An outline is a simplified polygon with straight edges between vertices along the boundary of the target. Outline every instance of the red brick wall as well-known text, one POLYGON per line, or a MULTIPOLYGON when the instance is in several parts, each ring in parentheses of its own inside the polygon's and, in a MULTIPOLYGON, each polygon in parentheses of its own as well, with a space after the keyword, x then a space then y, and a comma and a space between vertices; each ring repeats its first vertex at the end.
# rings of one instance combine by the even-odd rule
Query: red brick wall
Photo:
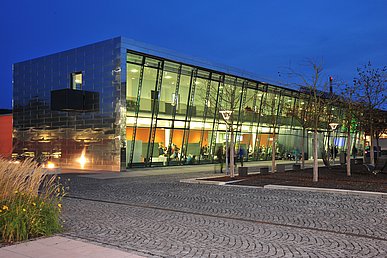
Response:
POLYGON ((12 152, 12 114, 8 114, 6 115, 0 115, 0 156, 5 157, 10 157, 12 152))

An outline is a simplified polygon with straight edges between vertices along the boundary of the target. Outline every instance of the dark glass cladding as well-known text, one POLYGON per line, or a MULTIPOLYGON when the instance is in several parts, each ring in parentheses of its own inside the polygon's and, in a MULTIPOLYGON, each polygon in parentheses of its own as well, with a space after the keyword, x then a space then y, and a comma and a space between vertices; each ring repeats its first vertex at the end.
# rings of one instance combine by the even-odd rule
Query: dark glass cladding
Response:
POLYGON ((13 82, 13 104, 15 153, 40 158, 51 159, 55 164, 64 168, 80 168, 79 158, 84 150, 86 162, 83 167, 86 169, 98 169, 119 170, 119 159, 120 145, 119 140, 120 128, 116 126, 116 116, 119 112, 119 102, 121 91, 121 79, 120 75, 121 59, 121 38, 116 38, 94 44, 27 61, 14 64, 13 82), (82 72, 82 90, 86 93, 81 96, 88 100, 79 108, 88 109, 91 113, 52 110, 51 104, 53 100, 54 107, 57 99, 51 99, 51 91, 70 89, 72 76, 76 72, 82 72), (92 96, 87 92, 96 92, 92 96), (91 103, 96 99, 99 103, 91 103))
POLYGON ((81 90, 65 89, 55 90, 51 91, 51 110, 59 111, 88 112, 99 112, 99 92, 94 92, 81 90))

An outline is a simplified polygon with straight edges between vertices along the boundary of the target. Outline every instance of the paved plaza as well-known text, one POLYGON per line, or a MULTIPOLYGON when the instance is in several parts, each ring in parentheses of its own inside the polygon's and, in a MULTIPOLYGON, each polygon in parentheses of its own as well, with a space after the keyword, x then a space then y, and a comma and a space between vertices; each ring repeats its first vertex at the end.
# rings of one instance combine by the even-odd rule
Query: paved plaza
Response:
POLYGON ((214 171, 182 173, 184 168, 175 169, 176 174, 164 169, 156 170, 153 175, 139 176, 143 171, 110 176, 96 175, 85 176, 63 175, 61 180, 70 184, 70 195, 65 198, 63 215, 66 231, 63 236, 80 239, 147 257, 387 257, 387 198, 326 193, 318 193, 298 191, 274 190, 258 188, 179 183, 181 179, 208 176, 214 171))

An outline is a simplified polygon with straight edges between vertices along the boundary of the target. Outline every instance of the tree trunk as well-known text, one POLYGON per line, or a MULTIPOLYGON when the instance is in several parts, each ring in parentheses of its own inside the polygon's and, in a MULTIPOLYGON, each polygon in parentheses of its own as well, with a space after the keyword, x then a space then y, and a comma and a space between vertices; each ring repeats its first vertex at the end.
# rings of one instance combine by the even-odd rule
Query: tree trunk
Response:
POLYGON ((379 137, 376 133, 375 135, 376 143, 376 148, 377 160, 380 155, 380 152, 379 145, 380 147, 379 142, 379 137))
POLYGON ((231 126, 230 149, 230 177, 235 177, 235 173, 234 156, 235 149, 234 146, 234 134, 232 124, 231 126))
POLYGON ((313 135, 314 140, 314 144, 313 149, 314 149, 313 158, 314 159, 313 166, 313 182, 317 182, 318 180, 318 148, 317 135, 318 133, 316 129, 314 131, 314 137, 313 135))
POLYGON ((367 142, 366 138, 366 134, 364 131, 363 144, 363 149, 364 147, 363 152, 363 162, 366 163, 366 156, 365 149, 367 142))
MULTIPOLYGON (((328 165, 329 168, 331 164, 331 160, 333 160, 333 158, 330 144, 331 140, 331 131, 328 131, 327 138, 327 146, 326 157, 328 165)), ((323 143, 324 145, 324 151, 325 149, 325 143, 323 143)), ((332 134, 333 136, 333 131, 332 134)))
POLYGON ((352 145, 352 149, 356 147, 357 135, 358 132, 356 130, 355 132, 352 145))
POLYGON ((305 159, 304 161, 305 155, 305 145, 304 147, 305 143, 304 145, 305 137, 305 128, 303 128, 302 133, 301 149, 301 169, 304 169, 305 167, 305 159))
POLYGON ((375 165, 374 154, 374 146, 373 142, 374 134, 372 125, 371 123, 370 134, 370 164, 375 165))
POLYGON ((346 161, 347 163, 346 167, 347 171, 347 176, 351 176, 351 166, 350 162, 351 156, 351 138, 350 129, 350 125, 348 125, 347 132, 347 148, 346 161))
POLYGON ((273 134, 272 139, 273 137, 272 146, 272 173, 276 172, 275 161, 276 151, 275 147, 277 146, 275 146, 276 134, 274 130, 273 134))

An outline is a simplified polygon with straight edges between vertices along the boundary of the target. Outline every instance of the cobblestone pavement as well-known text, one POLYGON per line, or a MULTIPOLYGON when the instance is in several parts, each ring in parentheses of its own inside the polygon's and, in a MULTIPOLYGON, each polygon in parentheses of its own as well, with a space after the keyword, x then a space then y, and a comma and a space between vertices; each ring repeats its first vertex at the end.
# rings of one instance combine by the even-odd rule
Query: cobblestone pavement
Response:
POLYGON ((61 181, 71 177, 69 197, 65 198, 63 214, 66 230, 65 235, 87 239, 102 244, 113 246, 123 250, 136 251, 150 257, 387 257, 387 199, 334 194, 272 190, 257 188, 236 187, 179 183, 180 179, 205 175, 203 174, 186 174, 127 178, 104 180, 78 177, 69 175, 63 176, 61 181))

